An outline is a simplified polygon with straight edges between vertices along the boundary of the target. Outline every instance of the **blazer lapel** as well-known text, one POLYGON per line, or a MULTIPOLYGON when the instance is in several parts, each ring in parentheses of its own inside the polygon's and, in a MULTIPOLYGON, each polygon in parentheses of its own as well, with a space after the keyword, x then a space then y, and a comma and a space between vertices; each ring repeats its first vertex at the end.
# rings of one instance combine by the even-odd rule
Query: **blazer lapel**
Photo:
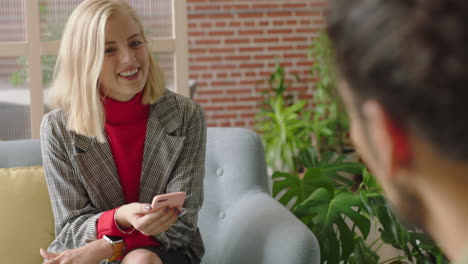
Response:
POLYGON ((103 203, 100 205, 110 209, 120 206, 124 203, 124 198, 113 156, 108 143, 99 143, 95 140, 83 136, 77 135, 74 138, 75 153, 73 157, 79 171, 78 174, 82 175, 83 179, 86 183, 86 187, 92 201, 96 203, 103 203))
POLYGON ((176 100, 171 91, 167 93, 151 106, 146 135, 144 152, 142 173, 140 185, 140 201, 150 203, 155 194, 165 193, 165 187, 169 179, 175 164, 183 147, 185 137, 178 135, 178 128, 182 125, 182 121, 181 113, 178 109, 176 100))

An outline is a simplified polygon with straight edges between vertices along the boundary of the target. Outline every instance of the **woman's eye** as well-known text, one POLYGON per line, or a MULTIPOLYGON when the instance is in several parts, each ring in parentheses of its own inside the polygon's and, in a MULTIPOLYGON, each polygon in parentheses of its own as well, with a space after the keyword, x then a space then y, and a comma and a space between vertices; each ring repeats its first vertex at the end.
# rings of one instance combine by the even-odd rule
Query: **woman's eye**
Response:
POLYGON ((113 48, 107 48, 106 50, 105 48, 105 53, 111 53, 115 51, 115 49, 113 48))
POLYGON ((132 46, 136 47, 141 45, 143 43, 139 41, 136 41, 132 43, 132 46))

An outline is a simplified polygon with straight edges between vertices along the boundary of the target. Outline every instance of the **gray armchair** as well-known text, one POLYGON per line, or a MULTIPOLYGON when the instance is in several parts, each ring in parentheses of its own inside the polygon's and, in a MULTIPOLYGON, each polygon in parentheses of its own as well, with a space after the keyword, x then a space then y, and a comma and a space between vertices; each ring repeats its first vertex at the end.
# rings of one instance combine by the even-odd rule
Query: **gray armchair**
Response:
MULTIPOLYGON (((258 136, 250 130, 234 128, 208 128, 205 188, 205 201, 199 216, 199 224, 206 248, 206 253, 202 261, 203 264, 310 264, 319 263, 319 247, 315 237, 305 225, 269 195, 268 181, 263 148, 258 136)), ((41 260, 37 249, 48 244, 52 235, 49 230, 53 230, 52 215, 46 193, 44 179, 32 187, 27 184, 21 185, 11 175, 0 179, 1 183, 12 191, 14 197, 7 197, 0 200, 0 208, 4 208, 5 203, 18 202, 18 212, 12 215, 24 215, 26 210, 21 211, 21 205, 33 200, 36 207, 50 219, 44 227, 38 226, 33 218, 27 217, 22 220, 33 222, 19 226, 15 223, 2 227, 5 231, 2 236, 10 239, 0 242, 0 250, 3 243, 22 244, 26 241, 32 245, 23 246, 19 256, 7 251, 1 256, 11 264, 30 263, 20 259, 25 255, 35 255, 39 264, 41 260), (42 198, 31 192, 20 190, 26 187, 45 193, 42 198), (21 235, 15 230, 22 229, 21 235)), ((0 168, 20 167, 42 165, 39 140, 0 141, 0 168)))

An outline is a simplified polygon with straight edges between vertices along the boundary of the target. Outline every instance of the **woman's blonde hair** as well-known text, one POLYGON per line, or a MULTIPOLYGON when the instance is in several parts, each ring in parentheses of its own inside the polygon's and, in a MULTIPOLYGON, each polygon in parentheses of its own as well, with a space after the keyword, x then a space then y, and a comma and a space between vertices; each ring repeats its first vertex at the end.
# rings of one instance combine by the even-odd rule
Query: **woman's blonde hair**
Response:
MULTIPOLYGON (((54 80, 48 95, 48 102, 53 107, 63 109, 67 119, 67 129, 82 135, 96 139, 100 142, 106 142, 106 136, 104 130, 105 116, 98 84, 103 65, 105 48, 105 29, 106 23, 110 16, 118 12, 124 12, 132 17, 137 24, 144 41, 148 44, 140 18, 127 2, 120 0, 85 0, 71 14, 65 27, 54 72, 54 80)), ((164 93, 165 83, 162 71, 154 61, 148 47, 149 59, 149 72, 143 95, 142 104, 153 104, 164 93)))

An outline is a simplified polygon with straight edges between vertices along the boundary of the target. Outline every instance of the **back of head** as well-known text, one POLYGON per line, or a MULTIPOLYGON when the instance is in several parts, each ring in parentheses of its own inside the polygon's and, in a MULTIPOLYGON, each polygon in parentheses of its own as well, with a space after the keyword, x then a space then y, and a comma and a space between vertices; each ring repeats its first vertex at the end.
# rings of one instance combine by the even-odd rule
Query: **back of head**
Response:
MULTIPOLYGON (((104 60, 106 24, 110 16, 118 12, 124 12, 134 19, 138 26, 141 34, 146 42, 147 41, 141 21, 136 13, 125 0, 86 0, 76 7, 70 16, 65 27, 61 41, 60 48, 55 68, 53 84, 48 96, 49 104, 54 107, 61 108, 67 116, 67 128, 79 134, 98 139, 101 142, 105 141, 104 126, 105 119, 102 104, 100 100, 100 93, 98 84, 104 60)), ((164 78, 161 71, 154 61, 150 60, 148 79, 142 103, 154 103, 164 90, 164 78)))
POLYGON ((368 99, 375 99, 382 103, 390 115, 409 129, 413 130, 434 144, 438 150, 456 160, 468 160, 468 125, 466 121, 468 90, 465 86, 468 84, 468 50, 465 45, 468 41, 468 1, 461 0, 334 0, 330 4, 327 19, 329 33, 335 48, 340 71, 348 83, 358 105, 368 99))

